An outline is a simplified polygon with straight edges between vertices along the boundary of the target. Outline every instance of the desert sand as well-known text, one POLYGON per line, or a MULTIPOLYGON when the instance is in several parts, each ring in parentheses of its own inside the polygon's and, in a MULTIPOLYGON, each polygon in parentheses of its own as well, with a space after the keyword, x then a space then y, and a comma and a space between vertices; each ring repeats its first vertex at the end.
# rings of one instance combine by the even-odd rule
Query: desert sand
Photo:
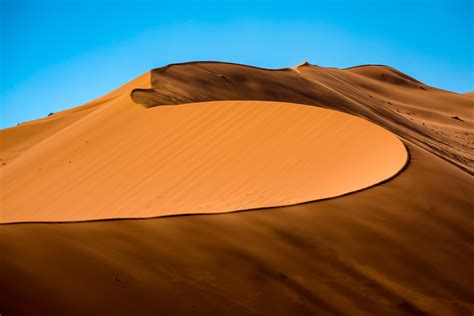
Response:
MULTIPOLYGON (((10 147, 2 147, 2 199, 5 221, 35 221, 34 216, 67 221, 81 215, 142 212, 144 201, 132 200, 135 195, 143 197, 159 189, 159 182, 149 182, 157 187, 146 187, 141 170, 160 170, 173 160, 164 151, 179 150, 188 136, 199 135, 226 150, 236 149, 238 137, 231 143, 222 141, 242 132, 256 132, 243 122, 266 126, 275 138, 285 144, 285 150, 257 142, 274 138, 240 138, 244 142, 254 141, 252 149, 267 157, 269 171, 289 162, 288 173, 259 183, 274 185, 264 202, 285 204, 286 198, 315 196, 322 188, 311 174, 339 180, 323 189, 336 189, 338 197, 293 205, 230 213, 70 223, 20 223, 0 225, 0 312, 7 314, 80 314, 249 315, 471 315, 474 310, 474 266, 473 169, 473 98, 432 88, 390 67, 369 65, 347 69, 323 68, 304 63, 295 69, 269 70, 229 63, 183 63, 154 70, 109 96, 79 110, 71 110, 1 131, 2 142, 6 138, 10 147), (119 190, 131 179, 142 179, 129 196, 119 196, 128 206, 120 210, 121 201, 106 201, 115 208, 95 208, 113 188, 119 190), (50 178, 63 184, 52 202, 45 193, 55 187, 55 182, 47 183, 36 168, 41 163, 48 167, 50 178), (331 155, 352 166, 342 172, 338 161, 331 161, 330 167, 320 171, 315 165, 322 163, 331 155), (76 204, 91 206, 95 211, 75 209, 67 199, 80 197, 76 204), (8 199, 26 206, 6 215, 8 199), (98 187, 86 188, 87 179, 104 180, 98 187), (87 199, 86 189, 99 191, 92 201, 87 199), (342 143, 341 147, 324 138, 325 132, 342 143), (52 205, 56 209, 31 209, 35 205, 52 205), (118 174, 111 174, 110 164, 121 168, 118 174), (195 119, 206 114, 204 127, 195 119), (167 123, 171 134, 161 135, 167 123), (351 154, 335 156, 342 148, 351 154), (368 173, 354 173, 357 165, 368 173), (28 198, 25 203, 16 197, 22 194, 28 198), (226 119, 219 125, 212 117, 226 119), (99 176, 107 169, 107 179, 99 176), (310 137, 316 130, 321 137, 310 137), (333 150, 320 152, 321 146, 333 150), (131 203, 141 207, 127 209, 131 203), (93 168, 87 174, 81 168, 93 168), (371 132, 359 135, 358 130, 371 132)), ((219 175, 201 173, 230 192, 238 186, 257 185, 246 175, 228 171, 232 179, 217 179, 219 175)), ((175 197, 190 206, 199 195, 191 179, 178 179, 184 193, 175 197)), ((190 152, 198 161, 212 155, 212 149, 202 150, 202 139, 194 138, 182 152, 183 158, 190 152)), ((242 146, 228 157, 248 168, 254 168, 242 146)), ((214 170, 239 168, 223 158, 218 165, 205 164, 214 170)), ((206 178, 197 189, 212 195, 206 178)), ((233 203, 253 201, 235 193, 233 203)), ((255 167, 255 172, 260 178, 265 172, 255 167)), ((184 167, 195 168, 194 160, 184 167)))
POLYGON ((392 177, 403 168, 407 160, 407 154, 403 144, 393 134, 378 126, 357 117, 326 109, 295 104, 257 101, 229 101, 198 103, 169 107, 144 108, 133 103, 127 95, 123 95, 100 109, 36 145, 3 169, 0 180, 7 185, 3 188, 2 222, 39 221, 70 221, 117 218, 152 217, 168 215, 223 212, 294 204, 341 195, 368 187, 392 177))
POLYGON ((472 111, 472 101, 469 97, 430 87, 391 67, 371 65, 360 66, 346 69, 326 68, 304 63, 295 68, 272 70, 227 63, 206 62, 192 63, 176 64, 152 70, 151 75, 151 87, 147 89, 137 88, 132 93, 133 100, 148 107, 163 105, 216 100, 261 100, 290 102, 311 105, 338 110, 365 118, 383 127, 473 174, 474 170, 473 137, 474 111, 472 111), (462 121, 454 119, 457 115, 462 121))
POLYGON ((51 113, 48 117, 22 123, 17 126, 0 130, 0 153, 1 157, 0 166, 4 166, 18 156, 40 142, 53 135, 96 110, 99 107, 123 94, 129 93, 132 89, 149 87, 150 76, 149 72, 142 75, 119 88, 97 99, 83 105, 76 107, 57 113, 51 113))

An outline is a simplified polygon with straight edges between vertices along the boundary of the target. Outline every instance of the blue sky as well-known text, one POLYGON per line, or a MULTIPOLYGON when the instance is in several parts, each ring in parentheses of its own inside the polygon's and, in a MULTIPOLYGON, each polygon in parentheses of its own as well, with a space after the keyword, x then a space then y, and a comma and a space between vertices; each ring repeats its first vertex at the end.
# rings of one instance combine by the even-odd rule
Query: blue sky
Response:
POLYGON ((0 123, 1 128, 44 116, 50 113, 82 104, 108 92, 148 70, 170 63, 197 60, 220 60, 271 68, 294 66, 304 60, 321 66, 344 67, 370 63, 390 65, 432 86, 460 93, 474 90, 473 65, 474 39, 473 32, 473 0, 429 0, 293 1, 194 1, 54 0, 0 0, 1 62, 0 93, 1 102, 0 123))

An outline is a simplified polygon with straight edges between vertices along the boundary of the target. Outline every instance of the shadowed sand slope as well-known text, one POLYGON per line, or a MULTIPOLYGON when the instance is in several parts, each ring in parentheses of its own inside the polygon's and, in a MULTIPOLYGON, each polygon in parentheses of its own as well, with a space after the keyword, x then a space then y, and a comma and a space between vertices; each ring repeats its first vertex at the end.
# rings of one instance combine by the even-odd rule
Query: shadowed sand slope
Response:
POLYGON ((169 104, 178 104, 201 101, 242 99, 280 101, 314 105, 346 112, 368 119, 384 127, 405 139, 411 141, 472 174, 474 170, 474 114, 472 98, 430 87, 390 67, 373 65, 360 66, 346 69, 324 68, 305 63, 293 69, 270 70, 234 64, 210 62, 194 62, 171 65, 153 70, 151 74, 151 89, 137 89, 132 92, 133 100, 147 107, 169 104))
POLYGON ((474 310, 474 280, 472 270, 474 259, 474 229, 472 193, 472 177, 444 161, 408 143, 412 159, 406 170, 390 181, 366 190, 334 199, 299 205, 252 212, 243 212, 204 216, 186 216, 152 219, 60 224, 26 224, 0 225, 0 309, 3 315, 49 315, 58 314, 93 315, 391 315, 471 315, 474 310))
POLYGON ((104 107, 32 148, 3 169, 1 180, 5 185, 3 191, 2 222, 32 221, 70 221, 113 218, 148 217, 189 213, 213 213, 293 204, 337 196, 373 185, 393 176, 404 166, 407 156, 404 146, 393 134, 374 124, 351 115, 325 109, 295 104, 257 101, 226 101, 188 104, 177 107, 164 107, 145 109, 131 102, 127 94, 111 101, 104 107))

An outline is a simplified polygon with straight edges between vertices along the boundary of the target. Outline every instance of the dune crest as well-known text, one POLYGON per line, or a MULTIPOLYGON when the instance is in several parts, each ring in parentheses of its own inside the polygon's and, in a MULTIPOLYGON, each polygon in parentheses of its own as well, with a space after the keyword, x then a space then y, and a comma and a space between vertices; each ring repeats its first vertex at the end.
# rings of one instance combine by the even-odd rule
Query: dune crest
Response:
POLYGON ((227 101, 187 104, 179 107, 143 108, 133 104, 125 95, 111 101, 104 107, 68 128, 47 139, 19 157, 3 170, 1 181, 8 184, 4 192, 1 222, 38 221, 70 221, 115 218, 149 217, 178 214, 211 213, 287 205, 338 196, 373 185, 393 176, 404 166, 407 156, 404 146, 393 134, 365 120, 335 111, 295 104, 257 101, 227 101))
POLYGON ((464 96, 428 86, 413 78, 389 66, 377 65, 365 65, 343 69, 319 67, 305 62, 295 68, 267 69, 237 64, 217 62, 190 62, 168 65, 151 71, 151 88, 133 90, 131 96, 134 101, 148 107, 195 102, 227 100, 256 100, 290 102, 316 106, 337 110, 365 118, 389 130, 404 139, 414 143, 469 173, 474 175, 474 115, 472 100, 464 96), (461 118, 462 122, 452 118, 456 116, 461 118))

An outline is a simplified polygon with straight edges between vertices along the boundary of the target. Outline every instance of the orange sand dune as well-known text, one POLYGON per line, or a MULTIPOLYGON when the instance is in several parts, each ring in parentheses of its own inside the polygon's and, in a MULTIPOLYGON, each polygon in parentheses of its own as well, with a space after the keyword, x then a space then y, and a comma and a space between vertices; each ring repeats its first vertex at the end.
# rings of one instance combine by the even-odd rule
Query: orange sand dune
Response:
POLYGON ((207 62, 179 64, 158 69, 89 104, 1 131, 1 220, 13 222, 43 218, 69 220, 83 216, 102 218, 104 214, 146 216, 157 210, 153 206, 181 205, 183 213, 224 210, 229 206, 281 205, 311 198, 335 195, 383 181, 376 186, 331 199, 246 212, 75 223, 17 223, 0 225, 0 314, 13 315, 342 315, 470 315, 474 313, 474 266, 473 136, 473 98, 430 87, 390 67, 371 65, 342 69, 319 67, 304 63, 293 69, 271 70, 232 64, 207 62), (393 178, 382 181, 398 171, 406 159, 406 151, 398 140, 383 127, 400 137, 410 154, 409 164, 393 178), (320 107, 340 110, 364 119, 326 110, 320 107))
POLYGON ((365 120, 335 111, 294 104, 257 101, 225 101, 146 109, 132 103, 127 94, 109 102, 106 106, 34 147, 3 169, 1 179, 6 185, 3 191, 2 222, 35 221, 70 221, 113 218, 148 217, 188 213, 213 213, 293 204, 341 195, 373 185, 395 175, 405 164, 407 157, 403 144, 389 132, 365 120))

